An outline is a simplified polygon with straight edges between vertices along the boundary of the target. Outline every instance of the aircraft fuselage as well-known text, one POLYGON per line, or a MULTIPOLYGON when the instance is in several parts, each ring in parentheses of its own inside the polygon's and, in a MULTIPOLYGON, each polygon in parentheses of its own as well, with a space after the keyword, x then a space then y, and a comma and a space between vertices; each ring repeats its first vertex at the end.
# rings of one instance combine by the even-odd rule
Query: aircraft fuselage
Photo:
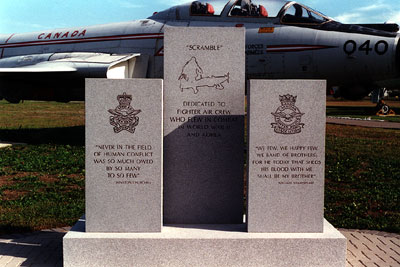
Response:
MULTIPOLYGON (((187 19, 168 19, 170 15, 159 14, 147 19, 121 23, 55 30, 24 34, 0 35, 0 68, 22 68, 38 64, 58 53, 87 53, 126 54, 136 53, 149 56, 146 78, 162 78, 164 65, 163 60, 163 33, 165 27, 246 27, 246 79, 327 79, 329 87, 338 86, 345 88, 350 98, 364 95, 376 87, 391 86, 400 86, 398 81, 400 70, 400 52, 399 35, 382 32, 354 31, 351 27, 345 30, 326 27, 315 28, 281 24, 279 18, 264 19, 262 23, 256 18, 237 18, 227 17, 223 20, 219 17, 201 17, 195 20, 187 19)), ((32 74, 30 85, 34 81, 44 88, 65 87, 61 94, 69 94, 68 100, 83 100, 82 78, 103 77, 102 73, 91 70, 84 73, 75 73, 70 83, 60 82, 62 74, 49 77, 41 73, 32 74)), ((0 87, 3 97, 7 95, 10 87, 16 87, 21 94, 25 94, 24 99, 39 98, 36 93, 29 97, 30 86, 18 80, 18 76, 7 76, 6 80, 0 72, 0 87)), ((194 42, 190 49, 217 49, 216 44, 210 41, 209 47, 200 47, 194 42)), ((50 95, 46 89, 44 95, 50 95)))

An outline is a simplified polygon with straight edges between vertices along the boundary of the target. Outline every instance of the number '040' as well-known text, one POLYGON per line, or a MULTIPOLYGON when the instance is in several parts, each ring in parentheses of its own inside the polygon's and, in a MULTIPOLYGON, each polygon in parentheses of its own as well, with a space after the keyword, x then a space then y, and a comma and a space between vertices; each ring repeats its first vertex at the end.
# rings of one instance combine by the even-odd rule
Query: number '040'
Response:
MULTIPOLYGON (((378 41, 374 46, 374 48, 372 48, 371 42, 372 41, 368 40, 358 47, 358 51, 365 52, 366 55, 368 55, 373 51, 379 55, 384 55, 388 50, 389 45, 386 41, 382 40, 378 41)), ((357 44, 355 40, 350 40, 345 43, 343 48, 345 53, 348 55, 351 55, 356 52, 357 48, 357 44)))

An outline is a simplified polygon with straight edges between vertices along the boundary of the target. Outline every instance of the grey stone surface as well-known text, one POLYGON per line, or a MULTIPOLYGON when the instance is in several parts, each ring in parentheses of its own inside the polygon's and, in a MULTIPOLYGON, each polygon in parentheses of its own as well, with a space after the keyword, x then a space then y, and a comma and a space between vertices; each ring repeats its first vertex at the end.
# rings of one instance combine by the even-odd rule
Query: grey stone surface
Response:
POLYGON ((325 127, 326 81, 298 80, 251 80, 250 85, 249 115, 248 204, 248 232, 257 232, 316 233, 323 231, 324 179, 325 153, 325 127))
POLYGON ((165 59, 164 76, 165 80, 164 141, 164 223, 241 223, 243 206, 244 97, 245 87, 245 33, 243 28, 165 28, 165 59))
POLYGON ((91 232, 161 232, 162 217, 162 80, 138 79, 115 80, 97 79, 87 79, 86 84, 86 216, 87 220, 86 231, 91 232), (120 114, 127 115, 123 118, 120 114), (127 101, 125 107, 123 101, 127 101))
POLYGON ((247 233, 244 225, 174 225, 164 226, 161 233, 132 233, 128 234, 114 233, 84 233, 84 222, 79 222, 63 239, 64 252, 64 266, 155 266, 231 266, 285 266, 310 267, 314 266, 335 267, 345 267, 346 247, 346 239, 325 220, 323 233, 281 234, 247 233))

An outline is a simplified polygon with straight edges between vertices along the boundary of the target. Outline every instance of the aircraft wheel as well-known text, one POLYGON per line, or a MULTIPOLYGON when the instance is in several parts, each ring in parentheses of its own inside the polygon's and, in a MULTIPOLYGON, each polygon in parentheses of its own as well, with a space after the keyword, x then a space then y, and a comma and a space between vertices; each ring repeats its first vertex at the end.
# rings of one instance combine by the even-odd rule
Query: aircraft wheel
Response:
POLYGON ((384 104, 381 109, 382 113, 385 115, 389 114, 390 109, 388 105, 384 104))

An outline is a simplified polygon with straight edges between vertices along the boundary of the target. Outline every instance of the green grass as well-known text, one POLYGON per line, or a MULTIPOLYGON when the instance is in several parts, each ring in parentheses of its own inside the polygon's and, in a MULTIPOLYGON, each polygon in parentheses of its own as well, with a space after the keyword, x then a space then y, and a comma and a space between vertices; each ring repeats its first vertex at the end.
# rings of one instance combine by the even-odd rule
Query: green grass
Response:
POLYGON ((400 131, 377 129, 369 129, 354 127, 329 125, 327 129, 326 152, 326 178, 325 201, 325 217, 337 227, 378 230, 400 233, 400 157, 398 152, 400 145, 400 131))
POLYGON ((32 144, 47 144, 84 145, 84 120, 84 102, 61 103, 53 102, 26 101, 19 104, 10 104, 3 99, 0 103, 0 140, 4 140, 12 142, 20 142, 32 144))
POLYGON ((80 146, 58 145, 30 145, 26 146, 17 146, 0 150, 0 234, 5 233, 35 230, 68 225, 72 225, 84 212, 84 148, 80 146))
POLYGON ((28 143, 28 146, 14 146, 10 148, 0 150, 0 234, 31 231, 60 226, 73 225, 84 212, 84 102, 78 102, 66 103, 26 101, 20 104, 9 104, 5 101, 0 101, 0 140, 28 143))
POLYGON ((0 129, 14 130, 17 129, 39 129, 63 127, 71 127, 84 125, 84 102, 76 102, 66 103, 50 102, 28 101, 18 104, 11 104, 4 100, 0 100, 0 129))
MULTIPOLYGON (((84 212, 84 103, 65 104, 28 101, 22 104, 14 105, 0 101, 0 140, 30 143, 26 146, 16 146, 0 150, 0 234, 30 231, 60 226, 73 225, 84 212), (30 117, 32 113, 41 114, 34 123, 30 117)), ((378 230, 400 233, 400 152, 400 131, 333 125, 328 125, 326 139, 325 217, 336 227, 378 230)), ((348 112, 349 108, 335 108, 339 112, 348 112)), ((351 107, 354 113, 361 113, 360 108, 351 107)))

